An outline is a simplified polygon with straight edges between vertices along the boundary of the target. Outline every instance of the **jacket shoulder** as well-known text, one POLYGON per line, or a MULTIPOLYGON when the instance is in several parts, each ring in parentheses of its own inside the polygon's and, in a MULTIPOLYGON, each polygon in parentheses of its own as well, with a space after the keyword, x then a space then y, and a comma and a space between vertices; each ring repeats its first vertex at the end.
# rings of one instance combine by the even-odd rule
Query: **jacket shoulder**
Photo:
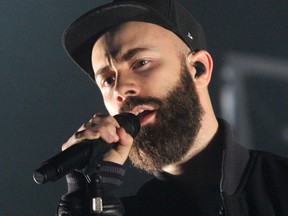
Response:
MULTIPOLYGON (((250 154, 254 160, 258 161, 259 162, 267 163, 272 165, 273 164, 279 166, 288 166, 288 158, 280 155, 275 154, 270 152, 255 150, 250 150, 250 154)), ((288 172, 288 169, 285 171, 288 172)))

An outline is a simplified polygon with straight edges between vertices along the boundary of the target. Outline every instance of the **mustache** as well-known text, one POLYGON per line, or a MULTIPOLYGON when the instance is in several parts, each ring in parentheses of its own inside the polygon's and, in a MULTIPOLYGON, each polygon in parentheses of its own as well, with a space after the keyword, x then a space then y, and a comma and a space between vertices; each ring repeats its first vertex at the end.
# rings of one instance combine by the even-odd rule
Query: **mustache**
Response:
POLYGON ((135 107, 141 105, 148 105, 152 106, 156 109, 159 109, 162 105, 163 104, 162 100, 154 97, 147 97, 131 96, 133 97, 129 97, 125 100, 120 108, 120 113, 126 112, 129 111, 135 107))

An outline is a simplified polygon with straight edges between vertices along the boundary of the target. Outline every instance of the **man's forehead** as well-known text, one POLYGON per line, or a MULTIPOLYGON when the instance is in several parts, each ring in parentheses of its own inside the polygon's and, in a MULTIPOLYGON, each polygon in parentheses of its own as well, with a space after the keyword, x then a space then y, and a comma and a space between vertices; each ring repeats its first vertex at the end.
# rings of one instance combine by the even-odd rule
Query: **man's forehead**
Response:
POLYGON ((115 57, 120 53, 125 50, 140 47, 149 49, 153 44, 157 45, 161 40, 161 43, 167 41, 167 43, 180 43, 184 44, 184 42, 175 34, 169 30, 155 24, 135 21, 129 21, 113 27, 109 29, 95 42, 93 50, 96 49, 101 49, 112 56, 115 57))
POLYGON ((113 27, 108 30, 96 41, 94 45, 93 50, 99 53, 107 55, 109 53, 112 57, 116 57, 120 53, 124 52, 127 50, 138 47, 142 47, 145 42, 148 47, 151 43, 147 44, 145 41, 146 36, 150 34, 148 33, 155 34, 155 29, 158 28, 150 24, 142 22, 126 22, 119 25, 113 27))

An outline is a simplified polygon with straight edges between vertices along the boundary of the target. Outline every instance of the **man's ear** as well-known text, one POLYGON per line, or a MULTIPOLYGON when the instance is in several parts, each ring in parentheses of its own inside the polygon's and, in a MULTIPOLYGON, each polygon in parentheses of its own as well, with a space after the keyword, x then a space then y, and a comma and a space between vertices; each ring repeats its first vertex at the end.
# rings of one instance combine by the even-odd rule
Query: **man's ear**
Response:
POLYGON ((187 58, 188 66, 190 73, 197 88, 207 87, 210 82, 212 74, 213 68, 213 61, 211 56, 208 52, 204 50, 201 50, 195 53, 191 52, 188 56, 187 58))

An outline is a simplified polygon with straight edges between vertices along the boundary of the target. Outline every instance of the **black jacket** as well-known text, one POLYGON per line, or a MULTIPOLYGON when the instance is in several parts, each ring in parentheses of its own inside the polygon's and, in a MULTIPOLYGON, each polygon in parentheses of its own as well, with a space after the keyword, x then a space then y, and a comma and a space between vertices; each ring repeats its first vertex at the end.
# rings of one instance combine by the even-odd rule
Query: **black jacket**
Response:
MULTIPOLYGON (((221 175, 221 180, 219 188, 219 194, 221 194, 221 201, 219 209, 215 215, 238 216, 288 216, 288 160, 282 157, 260 151, 248 150, 235 142, 228 127, 220 120, 219 128, 224 131, 225 137, 223 144, 224 148, 222 156, 221 175)), ((155 178, 144 185, 135 196, 124 198, 121 199, 125 210, 125 216, 194 216, 192 215, 200 216, 203 215, 194 210, 192 204, 193 200, 186 194, 185 190, 181 189, 170 182, 161 180, 155 178)), ((71 213, 65 214, 68 215, 89 215, 86 213, 73 213, 73 206, 69 205, 69 192, 67 200, 67 194, 62 198, 58 210, 58 215, 64 215, 60 213, 61 209, 71 213)), ((119 202, 116 202, 115 209, 103 215, 121 215, 120 211, 116 210, 119 206, 119 202)), ((110 205, 107 209, 111 210, 111 202, 107 201, 110 205)), ((81 209, 85 208, 83 203, 81 209)), ((109 192, 109 187, 105 187, 109 192)), ((82 194, 86 194, 85 190, 82 194)), ((111 200, 110 198, 105 200, 111 200)))
MULTIPOLYGON (((220 191, 222 199, 222 207, 218 215, 235 216, 288 216, 288 159, 269 153, 258 151, 248 150, 236 143, 227 127, 222 123, 219 127, 224 127, 226 140, 225 138, 222 167, 222 176, 220 184, 220 191)), ((175 187, 168 182, 164 182, 155 178, 144 186, 136 196, 122 199, 126 210, 126 216, 141 216, 147 215, 151 216, 162 215, 180 216, 189 215, 199 215, 191 209, 191 199, 185 196, 185 191, 179 191, 179 188, 175 187)))

